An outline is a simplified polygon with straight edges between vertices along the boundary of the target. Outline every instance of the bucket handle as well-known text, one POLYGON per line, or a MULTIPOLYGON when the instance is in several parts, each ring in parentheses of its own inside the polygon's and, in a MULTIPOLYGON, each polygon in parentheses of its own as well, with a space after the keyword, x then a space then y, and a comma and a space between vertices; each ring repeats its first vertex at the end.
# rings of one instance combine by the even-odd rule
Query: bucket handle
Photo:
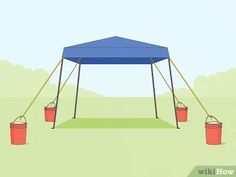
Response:
POLYGON ((56 106, 54 102, 51 102, 45 107, 50 108, 54 108, 56 106))
POLYGON ((208 115, 206 118, 205 124, 206 123, 211 122, 215 122, 219 123, 218 119, 215 117, 211 115, 208 115), (211 120, 212 121, 208 121, 209 117, 211 120), (213 119, 215 120, 212 120, 213 119))
POLYGON ((181 102, 178 102, 177 105, 177 107, 186 108, 185 104, 181 102))
POLYGON ((16 117, 12 123, 17 123, 15 122, 23 123, 27 123, 26 117, 24 116, 18 116, 17 119, 16 117), (20 120, 24 119, 24 122, 20 120))

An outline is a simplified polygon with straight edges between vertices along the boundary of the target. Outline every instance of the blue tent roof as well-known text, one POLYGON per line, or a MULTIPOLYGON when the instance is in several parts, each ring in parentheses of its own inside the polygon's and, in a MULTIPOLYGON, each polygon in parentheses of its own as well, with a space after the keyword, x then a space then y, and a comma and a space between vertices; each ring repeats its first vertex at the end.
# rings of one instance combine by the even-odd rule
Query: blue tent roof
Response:
POLYGON ((160 46, 137 41, 119 37, 111 37, 109 38, 103 39, 86 43, 76 45, 67 47, 64 48, 63 54, 63 58, 74 62, 78 62, 84 64, 148 64, 160 61, 168 58, 169 56, 168 48, 160 46))

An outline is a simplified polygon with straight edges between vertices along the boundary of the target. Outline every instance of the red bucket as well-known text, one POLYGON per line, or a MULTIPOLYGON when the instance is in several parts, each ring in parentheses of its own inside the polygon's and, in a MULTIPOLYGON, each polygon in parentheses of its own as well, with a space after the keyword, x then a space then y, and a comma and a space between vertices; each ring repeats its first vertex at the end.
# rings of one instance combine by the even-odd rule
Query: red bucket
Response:
POLYGON ((52 102, 50 103, 45 107, 44 108, 45 122, 54 122, 55 113, 56 109, 55 104, 56 103, 52 102))
POLYGON ((186 107, 183 103, 179 102, 178 101, 176 109, 177 117, 177 121, 180 122, 187 122, 188 108, 189 107, 186 107))
POLYGON ((205 126, 206 140, 206 144, 211 145, 217 145, 221 144, 222 130, 222 122, 219 122, 216 118, 212 116, 208 116, 206 119, 205 126), (208 121, 208 118, 215 119, 212 121, 208 121))
POLYGON ((10 130, 11 140, 11 144, 16 145, 22 145, 26 144, 26 140, 27 126, 26 118, 22 116, 21 116, 17 118, 12 122, 10 124, 10 130), (23 117, 24 121, 21 121, 23 117))

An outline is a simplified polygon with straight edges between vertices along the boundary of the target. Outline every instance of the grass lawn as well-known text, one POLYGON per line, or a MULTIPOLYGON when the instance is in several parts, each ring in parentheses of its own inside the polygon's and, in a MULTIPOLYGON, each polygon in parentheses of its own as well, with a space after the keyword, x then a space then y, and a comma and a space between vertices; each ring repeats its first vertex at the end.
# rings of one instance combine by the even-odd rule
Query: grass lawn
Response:
MULTIPOLYGON (((236 165, 236 108, 236 98, 201 98, 202 102, 210 113, 223 122, 222 141, 222 145, 212 146, 205 144, 205 131, 204 124, 206 116, 194 99, 188 98, 183 98, 182 101, 189 107, 188 122, 179 124, 181 129, 171 128, 61 128, 51 129, 53 123, 45 123, 43 109, 51 100, 51 98, 39 99, 28 113, 27 118, 28 125, 27 132, 27 144, 22 146, 15 146, 10 144, 10 133, 9 123, 22 113, 29 103, 32 98, 0 98, 0 162, 1 166, 0 173, 0 177, 79 177, 173 177, 186 177, 196 165, 206 166, 215 165, 236 165)), ((141 121, 136 125, 144 126, 143 121, 145 121, 145 125, 154 125, 154 123, 169 125, 175 125, 175 121, 171 99, 159 98, 157 100, 159 120, 155 120, 155 113, 153 107, 153 98, 105 98, 97 99, 90 98, 86 99, 80 99, 78 103, 78 116, 84 119, 75 119, 76 125, 71 119, 73 112, 74 99, 61 99, 60 104, 58 109, 57 126, 99 126, 114 126, 122 122, 126 121, 125 125, 135 126, 134 122, 141 121), (168 122, 167 124, 161 120, 168 122)))
POLYGON ((57 126, 57 128, 175 128, 174 126, 160 119, 150 118, 78 118, 74 119, 71 119, 57 126))

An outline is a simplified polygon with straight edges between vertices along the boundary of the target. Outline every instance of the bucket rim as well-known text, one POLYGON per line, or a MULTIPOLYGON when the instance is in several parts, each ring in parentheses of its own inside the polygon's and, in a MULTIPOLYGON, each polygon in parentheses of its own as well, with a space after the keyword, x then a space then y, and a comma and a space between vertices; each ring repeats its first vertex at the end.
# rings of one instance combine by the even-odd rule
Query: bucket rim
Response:
POLYGON ((17 123, 11 122, 10 124, 10 128, 26 128, 27 127, 27 123, 17 123))
POLYGON ((183 110, 188 110, 188 107, 176 107, 176 109, 183 110))
POLYGON ((206 129, 210 128, 208 129, 222 128, 223 127, 223 123, 221 122, 215 122, 213 123, 209 122, 211 123, 207 122, 205 123, 205 127, 206 129))
POLYGON ((219 122, 215 121, 211 121, 209 122, 205 122, 205 124, 211 125, 215 125, 222 124, 224 123, 217 121, 219 122))
POLYGON ((49 107, 45 106, 44 109, 47 110, 55 110, 57 108, 55 107, 49 107))

